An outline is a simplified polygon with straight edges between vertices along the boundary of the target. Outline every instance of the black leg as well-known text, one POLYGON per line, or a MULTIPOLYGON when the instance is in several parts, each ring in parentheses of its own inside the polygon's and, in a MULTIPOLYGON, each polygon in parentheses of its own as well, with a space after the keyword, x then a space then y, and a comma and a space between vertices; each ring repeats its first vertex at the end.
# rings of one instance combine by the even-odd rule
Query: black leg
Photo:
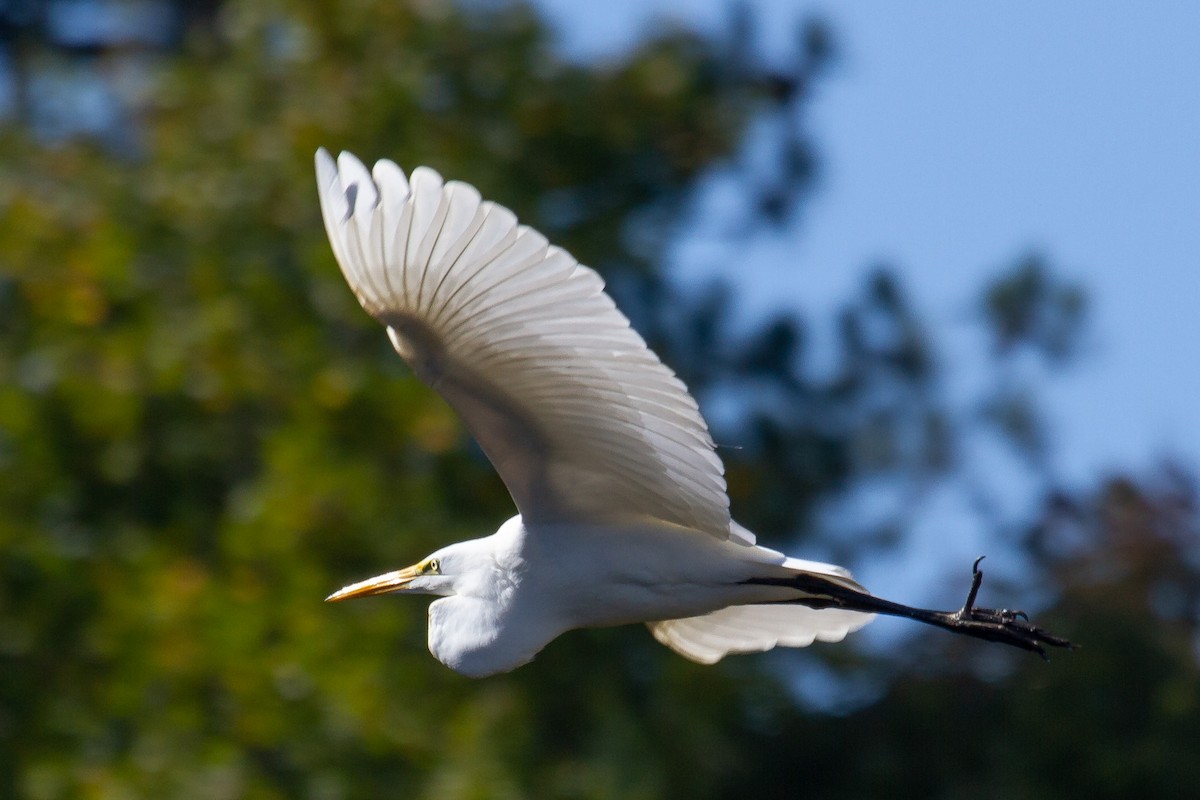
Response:
POLYGON ((960 634, 1017 647, 1034 652, 1047 659, 1046 646, 1074 649, 1070 642, 1030 623, 1028 615, 1024 611, 978 608, 975 604, 984 574, 979 568, 981 557, 972 566, 972 582, 963 606, 958 611, 950 612, 917 608, 893 602, 840 585, 819 574, 803 573, 781 578, 754 578, 745 583, 792 588, 804 593, 804 597, 779 602, 804 605, 814 608, 836 608, 908 618, 960 634))

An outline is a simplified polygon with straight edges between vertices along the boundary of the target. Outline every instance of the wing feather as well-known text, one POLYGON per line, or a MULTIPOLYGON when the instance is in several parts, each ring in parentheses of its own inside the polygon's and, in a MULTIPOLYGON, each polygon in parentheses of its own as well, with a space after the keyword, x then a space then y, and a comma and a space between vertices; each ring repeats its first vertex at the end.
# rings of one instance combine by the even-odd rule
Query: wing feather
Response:
POLYGON ((324 220, 336 259, 361 305, 387 327, 392 343, 417 374, 455 408, 496 467, 523 516, 530 521, 588 521, 647 516, 751 545, 754 537, 739 528, 731 530, 723 468, 697 406, 680 380, 658 360, 604 291, 603 279, 532 229, 519 225, 513 212, 483 199, 472 186, 444 180, 433 170, 419 166, 407 177, 392 161, 378 161, 371 171, 347 152, 334 159, 322 149, 316 155, 317 180, 324 220))
MULTIPOLYGON (((805 647, 816 641, 836 642, 872 621, 876 615, 836 608, 816 609, 797 604, 770 604, 730 606, 705 615, 646 623, 657 640, 689 659, 706 664, 714 663, 730 653, 762 652, 778 646, 805 647)), ((858 591, 865 591, 845 568, 835 565, 777 555, 781 558, 780 566, 788 570, 817 574, 858 591)), ((733 522, 733 537, 753 545, 753 534, 733 522)))
POLYGON ((649 623, 648 627, 658 641, 693 661, 705 664, 714 663, 730 653, 762 652, 778 646, 803 647, 811 645, 814 641, 836 642, 870 622, 873 615, 839 609, 818 610, 796 605, 748 605, 728 607, 703 616, 649 623))

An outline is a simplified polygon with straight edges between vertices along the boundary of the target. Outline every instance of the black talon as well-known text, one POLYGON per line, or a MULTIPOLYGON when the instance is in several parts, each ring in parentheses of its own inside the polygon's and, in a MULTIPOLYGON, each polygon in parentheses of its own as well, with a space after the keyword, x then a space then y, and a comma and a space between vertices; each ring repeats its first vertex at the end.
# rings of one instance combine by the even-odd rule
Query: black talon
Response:
POLYGON ((959 618, 966 618, 970 616, 974 608, 974 604, 983 579, 983 574, 979 567, 980 562, 986 557, 981 555, 974 562, 972 568, 972 583, 965 602, 962 608, 958 613, 959 618))

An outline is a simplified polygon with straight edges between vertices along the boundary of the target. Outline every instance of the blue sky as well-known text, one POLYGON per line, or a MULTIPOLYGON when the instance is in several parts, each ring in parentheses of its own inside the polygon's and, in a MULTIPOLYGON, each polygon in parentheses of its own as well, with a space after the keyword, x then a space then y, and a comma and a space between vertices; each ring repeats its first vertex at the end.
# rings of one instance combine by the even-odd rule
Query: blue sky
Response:
MULTIPOLYGON (((740 263, 738 290, 747 315, 787 305, 829 322, 833 307, 857 291, 867 270, 882 261, 897 267, 922 317, 929 320, 950 376, 947 390, 965 401, 979 385, 982 342, 969 310, 983 284, 1026 252, 1039 251, 1064 277, 1082 282, 1089 292, 1091 317, 1083 358, 1064 372, 1035 376, 1055 433, 1055 468, 1063 479, 1080 488, 1113 471, 1147 471, 1167 455, 1200 468, 1200 73, 1200 3, 847 3, 754 1, 767 53, 785 54, 800 21, 813 15, 829 21, 838 41, 839 62, 817 89, 807 120, 822 161, 821 185, 798 226, 782 235, 768 235, 724 253, 700 231, 685 236, 676 250, 676 272, 685 279, 706 277, 740 263)), ((563 51, 584 59, 619 53, 657 18, 672 17, 716 31, 728 19, 724 0, 607 0, 602 4, 539 0, 561 32, 563 51)), ((962 500, 949 495, 929 497, 930 513, 916 524, 909 562, 862 566, 887 588, 887 575, 917 568, 931 548, 942 548, 955 563, 976 552, 977 540, 967 531, 946 549, 944 529, 963 524, 962 500)), ((999 490, 1016 515, 1028 510, 1018 470, 981 450, 978 468, 1008 473, 999 490)), ((887 509, 886 492, 847 501, 887 509)))
MULTIPOLYGON (((1166 452, 1200 466, 1200 46, 1200 4, 1031 3, 978 5, 953 2, 833 4, 761 0, 755 3, 768 51, 783 53, 800 20, 814 15, 830 21, 839 43, 840 62, 819 87, 808 118, 823 164, 822 184, 801 223, 788 236, 763 236, 750 252, 730 254, 747 267, 738 286, 748 312, 759 312, 785 303, 820 315, 857 289, 867 268, 884 260, 900 268, 916 303, 939 326, 943 345, 973 326, 968 307, 984 281, 1027 251, 1043 252, 1064 276, 1081 281, 1090 292, 1092 318, 1087 350, 1078 365, 1044 383, 1059 433, 1060 469, 1072 481, 1112 468, 1151 466, 1166 452), (1181 370, 1191 352, 1196 368, 1181 370)), ((608 0, 598 6, 540 0, 562 32, 565 50, 584 57, 618 52, 655 18, 674 17, 713 30, 726 21, 723 0, 608 0)), ((712 274, 713 266, 683 263, 685 276, 712 274)))

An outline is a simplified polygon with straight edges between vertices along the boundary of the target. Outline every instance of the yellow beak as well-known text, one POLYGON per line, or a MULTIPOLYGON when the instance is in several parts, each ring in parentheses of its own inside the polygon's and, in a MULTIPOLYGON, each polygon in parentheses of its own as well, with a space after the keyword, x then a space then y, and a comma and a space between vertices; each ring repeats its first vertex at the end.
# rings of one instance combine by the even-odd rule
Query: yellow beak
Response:
POLYGON ((414 565, 403 569, 391 572, 347 586, 332 594, 326 598, 326 602, 340 601, 362 597, 378 595, 401 591, 415 578, 422 574, 419 565, 414 565))

